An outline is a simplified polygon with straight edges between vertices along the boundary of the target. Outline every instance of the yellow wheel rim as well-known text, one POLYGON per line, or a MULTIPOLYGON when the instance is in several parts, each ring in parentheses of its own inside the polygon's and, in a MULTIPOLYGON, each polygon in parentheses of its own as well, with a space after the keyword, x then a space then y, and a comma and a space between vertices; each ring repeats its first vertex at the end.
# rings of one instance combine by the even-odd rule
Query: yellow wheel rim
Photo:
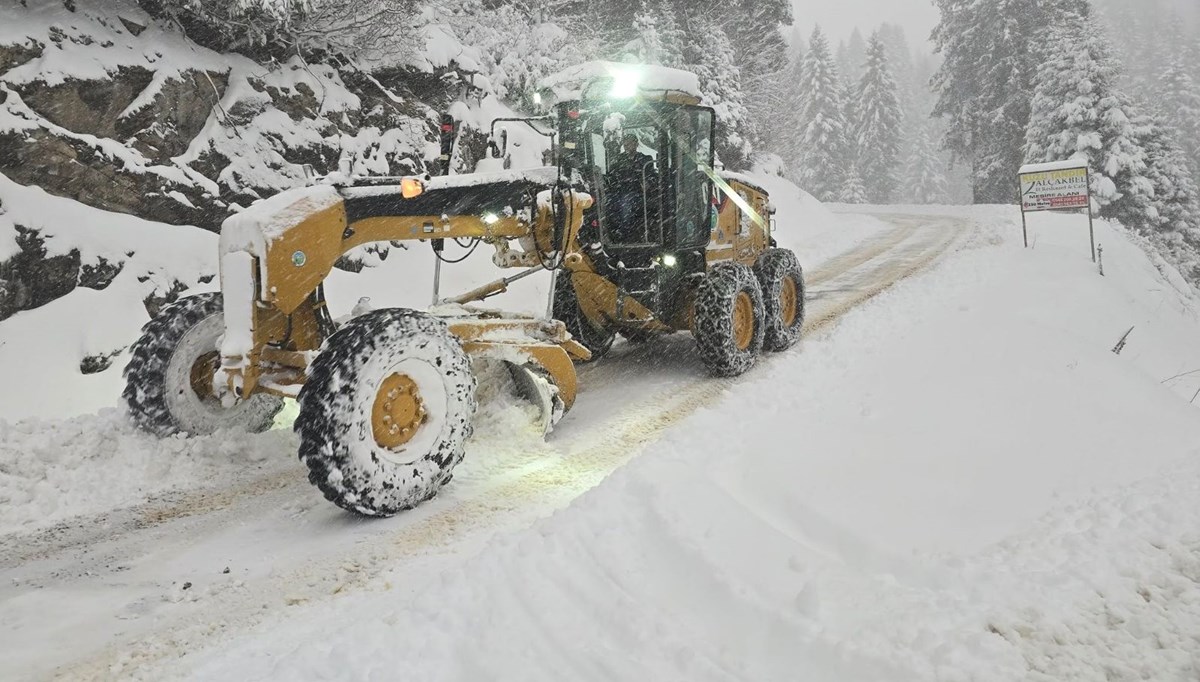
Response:
POLYGON ((416 384, 407 374, 394 373, 387 377, 380 385, 372 410, 372 425, 374 438, 380 446, 389 449, 395 449, 410 442, 425 421, 426 411, 416 384))
POLYGON ((794 324, 797 318, 798 306, 798 293, 796 284, 791 276, 787 276, 782 279, 779 297, 780 313, 784 327, 789 328, 794 324))
POLYGON ((203 400, 212 398, 214 393, 213 380, 219 361, 219 354, 217 350, 203 355, 194 362, 190 374, 190 383, 195 394, 203 400))
POLYGON ((738 350, 745 351, 750 347, 753 340, 755 319, 752 300, 748 293, 740 292, 736 297, 733 315, 733 329, 734 341, 738 350))

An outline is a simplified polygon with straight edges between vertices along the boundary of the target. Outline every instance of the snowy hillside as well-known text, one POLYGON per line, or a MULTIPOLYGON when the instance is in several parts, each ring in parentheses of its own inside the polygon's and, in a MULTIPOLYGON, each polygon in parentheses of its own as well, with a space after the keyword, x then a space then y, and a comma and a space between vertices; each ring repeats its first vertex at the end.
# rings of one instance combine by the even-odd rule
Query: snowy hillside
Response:
POLYGON ((582 679, 926 680, 1193 679, 1200 594, 1194 581, 1200 502, 1200 407, 1189 405, 1200 376, 1170 377, 1200 366, 1200 308, 1192 294, 1177 289, 1121 230, 1102 225, 1106 277, 1089 263, 1077 223, 1058 218, 1037 226, 1035 249, 1023 251, 1010 209, 985 208, 958 212, 973 227, 968 249, 937 269, 880 296, 679 425, 623 469, 560 513, 510 537, 499 537, 463 565, 429 575, 406 568, 384 573, 356 594, 291 609, 235 643, 221 645, 172 669, 198 679, 356 678, 399 668, 424 679, 582 679), (1135 328, 1120 356, 1111 349, 1130 326, 1135 328))
MULTIPOLYGON (((464 135, 457 161, 474 165, 480 127, 509 111, 485 91, 468 86, 475 63, 451 34, 437 34, 436 22, 423 28, 439 37, 370 73, 352 62, 312 63, 295 54, 281 62, 213 51, 187 39, 177 25, 153 18, 134 0, 23 3, 7 0, 0 7, 0 244, 0 323, 19 311, 35 309, 77 288, 102 289, 122 267, 141 279, 153 268, 158 304, 195 285, 196 275, 215 275, 210 259, 200 274, 192 261, 177 268, 163 261, 164 246, 177 245, 183 262, 200 256, 190 246, 206 239, 194 226, 215 231, 225 217, 257 199, 304 182, 307 173, 405 174, 424 171, 436 154, 437 117, 455 102, 464 135), (45 211, 36 211, 38 195, 19 186, 34 187, 84 205, 74 209, 51 197, 45 211), (135 216, 125 221, 104 211, 135 216), (106 243, 103 255, 93 246, 106 243)), ((362 266, 386 255, 386 245, 350 254, 348 261, 362 266)), ((126 321, 141 297, 120 300, 126 321)), ((109 354, 125 344, 98 343, 94 351, 109 354)))

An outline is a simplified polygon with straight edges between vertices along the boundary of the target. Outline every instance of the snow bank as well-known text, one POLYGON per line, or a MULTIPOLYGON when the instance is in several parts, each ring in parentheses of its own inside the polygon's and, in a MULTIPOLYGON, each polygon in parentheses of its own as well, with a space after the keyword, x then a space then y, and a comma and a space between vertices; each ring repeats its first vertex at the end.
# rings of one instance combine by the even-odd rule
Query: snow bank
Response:
POLYGON ((873 217, 856 214, 835 214, 815 198, 789 181, 777 175, 756 173, 746 176, 752 184, 767 190, 771 203, 776 209, 774 237, 781 247, 788 248, 796 252, 804 268, 814 267, 840 253, 844 252, 886 227, 885 223, 873 217))
POLYGON ((180 282, 195 292, 215 289, 216 236, 199 228, 152 223, 132 216, 93 209, 74 201, 50 195, 35 187, 22 187, 0 175, 0 245, 12 241, 13 247, 0 246, 0 262, 15 253, 16 226, 37 231, 49 256, 79 252, 81 265, 121 264, 122 269, 108 285, 99 290, 80 287, 40 308, 20 312, 0 323, 0 376, 11 389, 0 393, 0 421, 36 416, 60 418, 90 412, 115 405, 120 392, 120 372, 127 358, 126 349, 137 337, 148 318, 144 300, 151 296, 164 297, 180 282), (87 375, 81 374, 81 362, 88 357, 108 358, 113 364, 107 371, 87 375))
POLYGON ((496 539, 480 556, 426 584, 408 585, 403 572, 383 576, 374 590, 295 610, 228 648, 189 655, 176 671, 195 679, 362 679, 400 670, 419 679, 958 680, 1193 679, 1200 617, 1196 564, 1200 522, 1200 409, 1188 403, 1200 375, 1163 383, 1172 374, 1200 367, 1200 308, 1191 292, 1175 290, 1120 228, 1099 224, 1107 277, 1098 276, 1074 223, 1052 215, 1038 228, 1036 248, 1023 251, 1012 207, 962 210, 977 231, 970 249, 849 314, 835 327, 733 386, 723 402, 688 418, 637 459, 561 512, 516 535, 496 539), (1120 356, 1110 349, 1130 325, 1136 329, 1120 356))
POLYGON ((295 442, 289 431, 277 431, 255 435, 228 433, 189 439, 178 437, 159 439, 137 430, 119 410, 107 409, 96 414, 58 420, 33 419, 10 423, 0 419, 0 529, 0 534, 38 528, 64 521, 78 515, 101 512, 142 502, 155 493, 180 488, 196 489, 198 483, 225 487, 274 470, 294 468, 295 442))
POLYGON ((49 194, 37 187, 22 186, 0 174, 0 262, 15 255, 16 226, 38 231, 49 256, 62 255, 77 249, 82 263, 95 263, 101 258, 113 263, 124 262, 140 276, 151 276, 157 285, 165 282, 153 275, 165 271, 175 279, 192 282, 206 274, 211 274, 215 257, 215 235, 191 226, 175 226, 145 220, 126 214, 98 210, 72 200, 49 194))

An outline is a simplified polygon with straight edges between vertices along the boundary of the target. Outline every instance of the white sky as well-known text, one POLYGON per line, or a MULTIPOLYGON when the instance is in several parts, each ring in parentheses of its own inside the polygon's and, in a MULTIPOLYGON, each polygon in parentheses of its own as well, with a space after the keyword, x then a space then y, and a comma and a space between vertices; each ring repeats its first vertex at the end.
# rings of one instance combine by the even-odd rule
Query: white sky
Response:
POLYGON ((929 35, 938 20, 939 15, 931 0, 793 0, 795 23, 807 37, 815 24, 820 24, 835 47, 839 41, 847 38, 856 26, 861 29, 865 37, 878 25, 884 23, 897 23, 905 29, 910 43, 915 49, 927 43, 929 35))

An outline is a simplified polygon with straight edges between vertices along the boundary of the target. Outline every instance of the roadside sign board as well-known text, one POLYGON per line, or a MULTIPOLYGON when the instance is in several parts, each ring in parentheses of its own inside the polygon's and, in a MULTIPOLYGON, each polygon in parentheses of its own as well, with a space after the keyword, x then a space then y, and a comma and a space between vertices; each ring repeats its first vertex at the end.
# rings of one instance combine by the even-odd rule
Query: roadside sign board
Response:
POLYGON ((1022 206, 1025 212, 1057 210, 1081 209, 1090 207, 1090 198, 1088 184, 1088 168, 1084 165, 1074 168, 1028 172, 1023 171, 1020 175, 1022 206))
POLYGON ((1023 166, 1019 171, 1020 196, 1025 244, 1028 248, 1028 231, 1025 214, 1042 211, 1069 211, 1086 210, 1089 221, 1089 233, 1092 243, 1093 262, 1096 258, 1095 251, 1094 230, 1092 226, 1090 184, 1090 172, 1087 162, 1081 159, 1023 166))

